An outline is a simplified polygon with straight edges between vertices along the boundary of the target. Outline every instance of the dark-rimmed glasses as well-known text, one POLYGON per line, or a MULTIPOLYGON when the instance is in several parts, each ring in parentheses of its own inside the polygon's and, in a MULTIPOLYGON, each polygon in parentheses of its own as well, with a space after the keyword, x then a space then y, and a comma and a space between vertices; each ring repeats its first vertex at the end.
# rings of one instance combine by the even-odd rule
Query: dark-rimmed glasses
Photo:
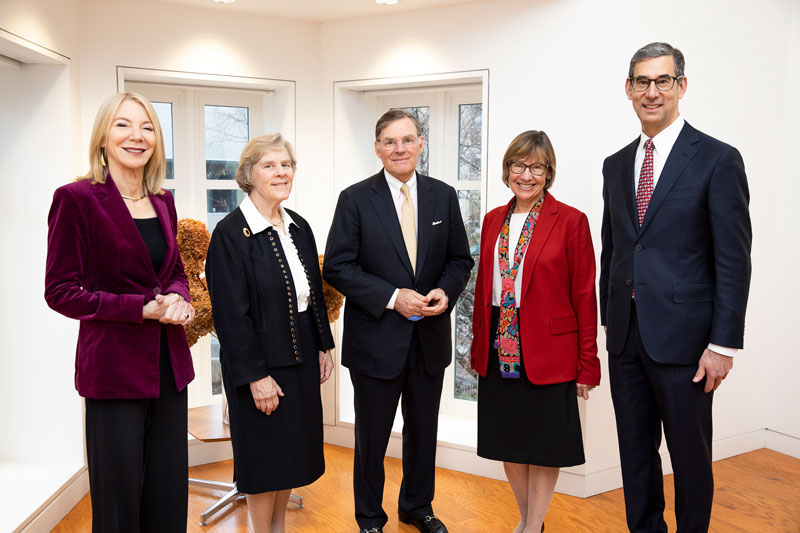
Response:
POLYGON ((511 172, 517 175, 524 173, 526 167, 532 175, 538 177, 544 175, 549 166, 538 163, 527 165, 523 163, 515 161, 508 161, 507 164, 511 172))
POLYGON ((661 92, 665 92, 671 90, 674 86, 675 82, 683 78, 683 76, 661 76, 657 78, 651 78, 640 76, 641 77, 630 78, 631 88, 637 92, 643 92, 649 89, 651 83, 655 83, 656 89, 661 92))

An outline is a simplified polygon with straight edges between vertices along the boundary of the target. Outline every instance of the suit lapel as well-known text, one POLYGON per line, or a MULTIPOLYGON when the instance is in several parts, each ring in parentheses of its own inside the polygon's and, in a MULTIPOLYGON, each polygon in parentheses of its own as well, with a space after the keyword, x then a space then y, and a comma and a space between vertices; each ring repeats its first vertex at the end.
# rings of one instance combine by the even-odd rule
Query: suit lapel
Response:
POLYGON ((486 238, 482 240, 481 247, 481 255, 480 260, 483 264, 486 274, 483 278, 483 287, 481 287, 483 294, 488 295, 489 301, 491 302, 493 287, 492 288, 495 259, 497 241, 504 221, 509 209, 512 207, 513 197, 504 210, 500 211, 497 215, 486 219, 484 231, 486 238))
POLYGON ((699 139, 696 131, 687 122, 682 129, 666 161, 651 198, 639 233, 644 232, 662 204, 667 195, 672 188, 690 160, 694 157, 697 149, 694 145, 699 139))
POLYGON ((150 258, 148 249, 131 216, 112 177, 109 175, 104 183, 96 185, 101 204, 115 223, 123 241, 129 243, 136 253, 136 260, 141 262, 141 266, 156 276, 150 258))
POLYGON ((416 275, 419 276, 425 261, 427 251, 429 246, 432 227, 435 203, 429 177, 417 174, 417 194, 418 209, 417 248, 416 275))
POLYGON ((638 138, 626 148, 626 153, 623 158, 624 168, 622 169, 624 180, 625 202, 628 213, 635 232, 639 231, 635 197, 636 199, 635 180, 635 172, 636 174, 635 163, 636 152, 641 138, 638 138))
MULTIPOLYGON (((522 294, 517 297, 519 299, 526 293, 530 284, 535 264, 549 236, 558 217, 558 206, 551 194, 547 193, 529 244, 525 254, 525 260, 523 266, 523 277, 522 294)), ((511 247, 509 247, 509 253, 511 253, 511 247)))
POLYGON ((396 210, 389 187, 386 181, 383 171, 372 177, 373 181, 372 187, 373 193, 370 199, 378 218, 386 231, 387 237, 394 247, 402 263, 407 270, 409 275, 413 276, 413 269, 408 256, 408 252, 406 248, 396 210))

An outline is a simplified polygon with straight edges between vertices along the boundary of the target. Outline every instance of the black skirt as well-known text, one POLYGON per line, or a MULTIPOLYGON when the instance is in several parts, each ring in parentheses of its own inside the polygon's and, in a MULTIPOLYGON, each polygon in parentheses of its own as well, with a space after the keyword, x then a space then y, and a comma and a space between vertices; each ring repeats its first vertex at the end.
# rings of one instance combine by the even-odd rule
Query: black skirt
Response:
POLYGON ((478 440, 477 453, 480 457, 508 462, 553 467, 574 466, 585 462, 577 400, 575 381, 545 385, 533 385, 527 378, 522 361, 520 379, 501 379, 497 351, 493 346, 499 315, 499 308, 493 306, 487 377, 479 377, 478 402, 478 440))
POLYGON ((297 315, 301 351, 304 361, 298 365, 270 369, 270 374, 286 395, 279 398, 279 407, 268 416, 256 408, 249 386, 232 387, 230 378, 223 364, 223 379, 229 405, 230 423, 236 480, 239 491, 246 494, 255 494, 304 486, 312 483, 324 473, 322 406, 320 391, 318 347, 313 316, 310 310, 297 315))

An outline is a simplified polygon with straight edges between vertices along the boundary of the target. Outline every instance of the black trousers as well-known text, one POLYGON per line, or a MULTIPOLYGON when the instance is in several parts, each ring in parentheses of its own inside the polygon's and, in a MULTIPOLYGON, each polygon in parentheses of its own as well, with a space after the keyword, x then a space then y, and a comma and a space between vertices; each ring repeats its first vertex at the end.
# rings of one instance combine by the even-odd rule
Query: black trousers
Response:
POLYGON ((712 468, 712 411, 713 393, 704 393, 704 381, 692 383, 698 365, 675 365, 658 363, 648 356, 642 344, 634 305, 625 346, 621 354, 609 354, 610 385, 615 411, 625 498, 627 524, 630 531, 637 533, 668 532, 663 516, 664 505, 663 475, 659 450, 663 426, 673 468, 677 527, 679 533, 708 532, 714 488, 712 468))
POLYGON ((350 371, 354 389, 355 423, 354 491, 356 520, 360 528, 383 527, 388 518, 382 507, 385 476, 384 459, 399 400, 404 422, 403 427, 402 455, 403 477, 399 494, 398 509, 419 518, 433 513, 431 503, 434 497, 435 481, 435 462, 439 408, 444 375, 444 371, 431 376, 426 371, 418 336, 415 328, 406 365, 400 375, 393 379, 379 379, 350 371))
POLYGON ((187 390, 177 391, 165 344, 162 343, 160 361, 160 397, 156 399, 86 399, 86 439, 92 510, 92 531, 96 533, 185 532, 187 524, 188 488, 187 406, 187 390))

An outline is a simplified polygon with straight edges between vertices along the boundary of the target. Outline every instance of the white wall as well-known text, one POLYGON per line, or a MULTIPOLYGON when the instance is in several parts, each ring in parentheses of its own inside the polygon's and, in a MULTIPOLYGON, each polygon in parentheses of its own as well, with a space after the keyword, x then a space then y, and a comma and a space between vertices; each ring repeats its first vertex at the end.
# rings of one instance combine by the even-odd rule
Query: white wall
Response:
POLYGON ((765 407, 766 427, 789 437, 775 439, 775 449, 796 455, 799 448, 796 439, 800 438, 800 417, 797 413, 797 388, 796 379, 800 372, 796 333, 798 325, 800 294, 800 284, 796 280, 800 258, 800 246, 798 242, 797 202, 800 197, 800 172, 797 160, 797 148, 800 144, 800 102, 796 99, 800 85, 800 1, 793 1, 791 13, 786 14, 787 22, 792 27, 786 67, 785 88, 777 84, 770 84, 775 94, 780 94, 782 99, 764 98, 768 106, 785 117, 781 136, 764 136, 773 142, 772 157, 781 165, 779 174, 769 181, 774 187, 769 196, 763 191, 763 202, 772 210, 771 225, 761 235, 768 236, 774 253, 760 258, 759 266, 770 272, 772 276, 764 287, 771 297, 764 299, 766 305, 773 305, 771 309, 764 309, 763 315, 767 333, 764 343, 764 354, 769 361, 763 385, 769 400, 765 407))
MULTIPOLYGON (((325 179, 325 164, 316 155, 320 145, 331 141, 329 131, 320 129, 319 115, 322 111, 318 102, 320 37, 318 23, 283 20, 253 15, 227 13, 212 9, 192 8, 145 0, 137 1, 133 10, 131 2, 118 0, 86 0, 83 4, 81 20, 82 34, 80 54, 81 110, 84 126, 81 131, 82 147, 87 145, 92 121, 101 101, 116 90, 116 67, 120 66, 289 80, 297 81, 297 101, 304 104, 297 106, 296 147, 299 165, 294 188, 299 202, 312 202, 316 195, 314 182, 325 179)), ((313 210, 300 211, 311 222, 320 240, 327 234, 327 220, 316 217, 313 210)))
MULTIPOLYGON (((74 125, 73 79, 71 66, 23 65, 0 70, 0 145, 2 152, 0 159, 0 191, 7 200, 0 216, 0 246, 4 251, 4 259, 0 265, 0 279, 5 280, 3 304, 0 308, 0 406, 0 427, 6 428, 0 441, 0 462, 40 462, 83 463, 83 444, 80 402, 73 385, 76 325, 48 310, 43 299, 48 209, 54 188, 68 181, 73 175, 74 142, 72 133, 74 125)), ((75 50, 74 2, 49 0, 34 4, 23 0, 8 0, 0 4, 0 28, 64 56, 75 50)))
MULTIPOLYGON (((0 28, 71 57, 71 68, 56 72, 55 67, 0 71, 0 174, 8 204, 2 216, 1 247, 25 258, 24 266, 5 259, 1 268, 7 287, 0 313, 0 401, 5 406, 0 425, 19 429, 0 438, 0 458, 40 457, 46 450, 33 443, 31 423, 50 424, 46 416, 21 418, 20 398, 30 399, 38 412, 58 413, 53 425, 67 437, 56 453, 73 458, 82 443, 79 402, 72 388, 75 325, 47 310, 41 297, 46 213, 52 190, 86 167, 85 149, 94 115, 101 101, 116 89, 116 66, 123 66, 296 80, 297 92, 298 209, 311 222, 322 248, 336 200, 331 169, 343 163, 335 158, 333 87, 334 81, 489 69, 488 165, 490 170, 489 207, 501 204, 509 197, 496 172, 508 141, 525 128, 545 129, 554 141, 560 166, 554 196, 589 213, 598 250, 602 159, 636 137, 639 124, 622 90, 628 62, 634 50, 652 40, 668 40, 686 52, 689 90, 681 105, 684 116, 695 126, 740 148, 750 177, 754 233, 753 274, 745 350, 737 357, 734 372, 716 395, 715 446, 733 450, 766 427, 787 435, 789 448, 800 441, 800 419, 793 408, 794 377, 800 373, 796 344, 790 334, 798 316, 795 306, 800 290, 792 281, 800 255, 793 217, 800 186, 793 154, 800 141, 800 106, 794 98, 800 78, 800 8, 797 0, 771 0, 757 4, 743 0, 676 1, 668 6, 624 0, 504 0, 410 13, 319 24, 227 13, 142 0, 134 4, 120 0, 4 0, 0 5, 0 28), (46 388, 28 375, 31 368, 48 375, 46 388)), ((613 414, 606 379, 586 407, 587 473, 595 476, 612 475, 618 463, 613 414)))
MULTIPOLYGON (((500 0, 494 2, 365 19, 322 24, 322 87, 327 109, 333 109, 330 85, 337 80, 374 78, 489 68, 490 72, 488 160, 490 208, 505 202, 510 195, 499 179, 500 160, 509 140, 524 129, 543 129, 552 137, 560 166, 553 194, 589 214, 598 251, 601 213, 602 160, 635 138, 640 126, 623 90, 629 59, 635 50, 650 41, 665 40, 681 48, 687 57, 688 93, 681 103, 682 115, 696 127, 738 147, 744 156, 750 181, 755 242, 753 253, 754 270, 747 324, 746 349, 737 357, 735 369, 715 397, 715 447, 733 453, 765 438, 760 430, 771 424, 800 439, 800 429, 789 398, 796 373, 780 371, 797 363, 788 334, 790 317, 797 317, 792 298, 780 298, 778 267, 782 258, 796 257, 800 248, 788 214, 782 216, 768 195, 786 180, 797 190, 796 180, 789 177, 791 165, 775 155, 790 150, 796 122, 783 115, 789 99, 788 70, 797 78, 797 2, 773 1, 754 4, 745 0, 697 2, 681 0, 668 6, 621 0, 600 3, 589 0, 554 1, 500 0), (791 32, 794 36, 792 57, 788 54, 791 32), (765 135, 768 131, 787 134, 765 135), (787 228, 783 234, 773 228, 787 228)), ((590 399, 586 413, 587 473, 600 475, 618 466, 613 410, 606 380, 590 399)), ((326 156, 333 162, 335 154, 330 150, 326 156)))

